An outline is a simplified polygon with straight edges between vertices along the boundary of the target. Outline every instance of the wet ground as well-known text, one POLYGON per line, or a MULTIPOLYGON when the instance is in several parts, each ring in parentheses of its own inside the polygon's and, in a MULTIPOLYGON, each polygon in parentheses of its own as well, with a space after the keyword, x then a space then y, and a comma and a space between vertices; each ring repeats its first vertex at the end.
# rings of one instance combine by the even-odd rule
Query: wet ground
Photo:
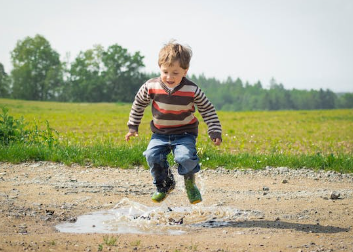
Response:
POLYGON ((197 175, 197 183, 203 195, 203 202, 196 205, 190 205, 187 200, 181 177, 175 174, 177 179, 177 187, 163 203, 157 204, 149 200, 153 189, 149 172, 140 168, 128 170, 113 168, 69 167, 55 163, 39 162, 14 165, 5 163, 0 163, 0 251, 179 251, 353 251, 353 176, 331 172, 316 172, 309 170, 293 170, 286 168, 268 168, 260 171, 246 170, 204 170, 197 175))
POLYGON ((234 221, 241 221, 248 220, 252 218, 261 218, 263 214, 257 211, 242 211, 231 207, 205 206, 201 204, 184 207, 170 207, 165 204, 150 207, 130 200, 128 198, 124 198, 112 209, 95 212, 79 216, 75 222, 68 222, 57 224, 56 229, 61 232, 72 233, 94 233, 117 234, 124 234, 128 233, 135 234, 157 234, 178 235, 192 233, 195 228, 205 227, 206 228, 212 228, 231 225, 234 221))

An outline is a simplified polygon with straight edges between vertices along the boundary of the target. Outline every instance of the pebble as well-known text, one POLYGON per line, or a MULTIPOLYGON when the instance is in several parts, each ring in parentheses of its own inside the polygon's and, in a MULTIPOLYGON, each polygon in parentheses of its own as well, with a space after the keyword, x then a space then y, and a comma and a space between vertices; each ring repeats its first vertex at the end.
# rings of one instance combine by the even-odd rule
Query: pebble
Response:
POLYGON ((330 198, 330 199, 335 200, 335 199, 339 199, 341 195, 340 194, 339 192, 333 191, 332 193, 331 191, 330 198))
POLYGON ((27 234, 28 233, 27 229, 27 225, 25 223, 18 226, 18 233, 23 234, 27 234))
POLYGON ((263 186, 263 191, 269 191, 270 190, 269 187, 263 186))

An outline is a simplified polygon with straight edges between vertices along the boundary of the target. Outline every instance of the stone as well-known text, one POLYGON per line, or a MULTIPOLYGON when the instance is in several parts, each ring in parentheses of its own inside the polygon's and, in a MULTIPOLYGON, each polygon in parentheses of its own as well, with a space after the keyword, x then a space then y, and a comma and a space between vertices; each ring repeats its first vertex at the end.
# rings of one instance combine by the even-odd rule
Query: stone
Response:
POLYGON ((270 190, 269 187, 263 186, 263 191, 269 191, 270 190))
POLYGON ((333 191, 332 193, 331 191, 330 198, 330 199, 335 200, 335 199, 339 199, 340 197, 340 193, 335 191, 333 191))

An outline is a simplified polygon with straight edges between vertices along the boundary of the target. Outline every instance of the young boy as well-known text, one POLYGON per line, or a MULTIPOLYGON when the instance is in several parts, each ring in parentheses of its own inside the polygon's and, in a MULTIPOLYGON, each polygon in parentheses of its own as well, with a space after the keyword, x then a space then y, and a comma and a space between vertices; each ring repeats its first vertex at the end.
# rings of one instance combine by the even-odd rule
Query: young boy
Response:
POLYGON ((199 160, 196 149, 196 140, 198 133, 198 120, 194 115, 196 105, 203 119, 208 127, 208 133, 215 145, 220 145, 222 141, 221 132, 222 134, 221 125, 214 107, 207 98, 198 86, 186 78, 192 53, 190 48, 174 42, 169 42, 160 50, 158 63, 160 70, 160 77, 151 79, 141 86, 134 100, 130 114, 128 123, 129 131, 125 136, 126 142, 133 136, 138 136, 138 128, 144 113, 145 108, 152 102, 152 111, 153 119, 150 124, 153 134, 146 151, 143 153, 146 158, 148 164, 156 186, 156 190, 152 196, 153 202, 162 202, 175 187, 175 181, 167 160, 167 156, 172 150, 175 162, 178 163, 178 173, 184 176, 185 187, 190 203, 195 204, 202 201, 202 197, 195 183, 195 175, 200 169, 199 160))

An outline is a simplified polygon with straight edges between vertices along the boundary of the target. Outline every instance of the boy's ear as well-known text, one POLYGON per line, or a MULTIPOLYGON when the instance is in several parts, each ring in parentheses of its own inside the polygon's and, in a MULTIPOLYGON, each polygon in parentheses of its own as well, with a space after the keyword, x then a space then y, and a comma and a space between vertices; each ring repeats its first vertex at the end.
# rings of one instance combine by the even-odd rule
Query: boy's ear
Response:
POLYGON ((188 68, 184 70, 185 72, 184 73, 184 77, 186 77, 188 70, 188 68))

